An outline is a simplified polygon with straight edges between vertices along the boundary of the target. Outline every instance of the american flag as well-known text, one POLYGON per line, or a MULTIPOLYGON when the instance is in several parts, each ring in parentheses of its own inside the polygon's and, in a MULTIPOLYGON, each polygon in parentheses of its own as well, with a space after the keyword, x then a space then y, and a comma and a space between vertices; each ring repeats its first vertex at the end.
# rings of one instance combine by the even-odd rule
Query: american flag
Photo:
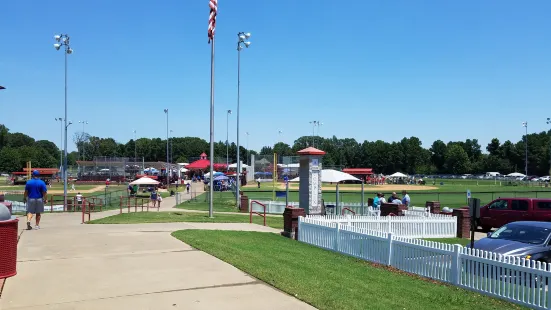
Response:
POLYGON ((208 35, 209 41, 208 40, 209 44, 214 38, 216 22, 217 10, 217 4, 218 0, 209 0, 210 13, 209 18, 208 35))

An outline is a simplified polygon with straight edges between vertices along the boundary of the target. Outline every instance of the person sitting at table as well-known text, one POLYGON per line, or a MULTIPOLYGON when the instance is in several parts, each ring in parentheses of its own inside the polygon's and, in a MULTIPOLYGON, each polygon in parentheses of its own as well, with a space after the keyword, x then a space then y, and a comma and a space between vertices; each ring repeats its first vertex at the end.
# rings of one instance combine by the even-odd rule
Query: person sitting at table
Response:
POLYGON ((383 205, 381 204, 386 203, 385 193, 384 195, 384 193, 380 193, 379 204, 379 205, 383 205))
POLYGON ((392 202, 396 199, 400 199, 395 195, 397 195, 396 192, 393 192, 391 196, 390 198, 389 196, 388 203, 394 203, 392 202))
POLYGON ((380 206, 380 193, 377 193, 373 200, 373 206, 371 207, 378 209, 380 206))

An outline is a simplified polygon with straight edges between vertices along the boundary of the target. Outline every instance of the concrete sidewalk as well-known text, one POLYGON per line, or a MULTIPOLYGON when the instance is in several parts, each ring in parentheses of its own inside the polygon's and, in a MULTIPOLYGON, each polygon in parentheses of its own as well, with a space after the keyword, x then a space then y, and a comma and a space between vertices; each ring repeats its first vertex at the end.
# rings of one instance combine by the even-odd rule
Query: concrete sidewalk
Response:
MULTIPOLYGON (((0 301, 0 309, 280 309, 284 308, 311 309, 314 308, 253 278, 232 266, 205 253, 194 249, 169 235, 173 230, 187 229, 250 230, 268 232, 279 232, 274 229, 253 224, 227 223, 222 224, 208 223, 176 223, 109 225, 80 225, 80 213, 44 214, 42 229, 23 232, 18 249, 18 275, 7 280, 0 301)), ((111 215, 120 212, 116 210, 93 214, 93 218, 111 215)), ((24 227, 24 218, 20 226, 24 227)))

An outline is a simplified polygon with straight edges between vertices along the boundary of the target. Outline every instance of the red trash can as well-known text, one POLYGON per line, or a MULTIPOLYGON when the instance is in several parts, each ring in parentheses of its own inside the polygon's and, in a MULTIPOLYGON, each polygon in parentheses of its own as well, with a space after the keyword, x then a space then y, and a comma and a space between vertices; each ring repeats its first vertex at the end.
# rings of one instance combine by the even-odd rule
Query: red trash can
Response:
POLYGON ((18 234, 18 218, 14 218, 6 221, 0 221, 0 279, 11 277, 16 275, 16 269, 18 234))

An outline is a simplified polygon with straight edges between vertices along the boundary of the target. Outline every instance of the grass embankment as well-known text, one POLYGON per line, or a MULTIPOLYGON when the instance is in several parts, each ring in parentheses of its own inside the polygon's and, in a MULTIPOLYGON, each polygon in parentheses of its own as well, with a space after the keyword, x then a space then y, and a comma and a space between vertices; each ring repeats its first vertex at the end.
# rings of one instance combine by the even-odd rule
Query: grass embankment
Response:
POLYGON ((516 305, 457 288, 403 273, 392 271, 387 268, 288 239, 274 234, 251 232, 217 231, 183 230, 171 234, 185 243, 214 256, 275 287, 320 309, 456 309, 522 309, 516 305))
MULTIPOLYGON (((231 192, 214 192, 213 207, 214 212, 236 212, 240 211, 236 208, 235 199, 235 195, 231 192)), ((208 193, 202 193, 193 200, 188 200, 175 207, 188 210, 209 211, 208 193)))
MULTIPOLYGON (((124 213, 100 219, 93 220, 88 223, 93 224, 127 224, 150 223, 162 223, 185 222, 218 223, 249 223, 249 215, 231 214, 215 214, 213 218, 209 218, 207 214, 203 213, 181 212, 163 212, 151 211, 148 212, 124 213)), ((278 229, 283 229, 283 217, 272 216, 266 218, 266 222, 267 226, 278 229)), ((263 219, 256 215, 253 219, 253 223, 256 224, 263 225, 263 219)))

